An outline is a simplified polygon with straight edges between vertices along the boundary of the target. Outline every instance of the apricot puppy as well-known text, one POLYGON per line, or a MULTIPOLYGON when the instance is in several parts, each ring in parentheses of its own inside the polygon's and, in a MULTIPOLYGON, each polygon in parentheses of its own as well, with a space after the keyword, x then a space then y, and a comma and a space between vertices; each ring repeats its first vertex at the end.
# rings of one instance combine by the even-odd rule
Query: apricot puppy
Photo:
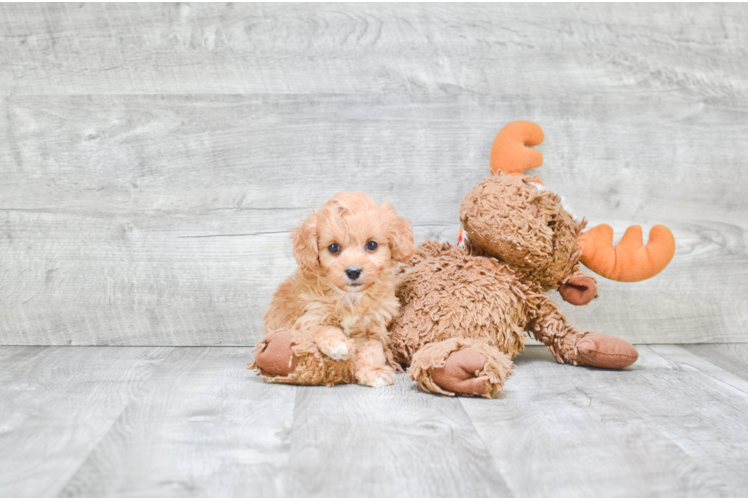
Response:
POLYGON ((312 385, 356 382, 363 385, 378 387, 393 384, 397 366, 391 354, 388 328, 398 314, 400 305, 395 293, 397 263, 410 261, 415 249, 411 225, 407 219, 398 216, 388 203, 376 204, 369 195, 353 192, 337 194, 292 233, 293 253, 300 268, 279 286, 264 317, 263 329, 269 334, 258 344, 255 359, 248 367, 256 369, 267 381, 312 385))

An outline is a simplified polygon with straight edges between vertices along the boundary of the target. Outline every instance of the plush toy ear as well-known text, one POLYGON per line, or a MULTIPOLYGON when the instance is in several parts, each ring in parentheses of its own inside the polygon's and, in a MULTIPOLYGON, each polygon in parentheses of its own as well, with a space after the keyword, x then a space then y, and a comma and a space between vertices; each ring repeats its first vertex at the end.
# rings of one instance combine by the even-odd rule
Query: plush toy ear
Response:
POLYGON ((299 227, 295 228, 291 236, 293 247, 293 254, 300 268, 305 272, 314 272, 319 266, 319 252, 317 238, 317 215, 313 212, 299 227))
POLYGON ((392 259, 398 262, 405 263, 409 262, 415 251, 415 246, 411 223, 408 219, 398 216, 385 197, 383 204, 390 214, 389 243, 392 259))

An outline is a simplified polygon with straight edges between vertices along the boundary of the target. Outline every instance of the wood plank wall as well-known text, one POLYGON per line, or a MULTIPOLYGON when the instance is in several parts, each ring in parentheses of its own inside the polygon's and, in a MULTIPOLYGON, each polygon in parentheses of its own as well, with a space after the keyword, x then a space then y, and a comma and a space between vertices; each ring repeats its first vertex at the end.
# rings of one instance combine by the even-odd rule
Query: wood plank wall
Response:
POLYGON ((488 173, 487 156, 494 136, 506 122, 524 118, 539 123, 546 131, 545 164, 538 172, 546 186, 564 195, 576 215, 613 225, 619 237, 629 223, 669 225, 679 244, 673 264, 657 278, 634 285, 600 279, 600 298, 585 308, 563 307, 580 327, 618 335, 635 342, 748 342, 748 193, 748 8, 745 4, 581 5, 320 4, 0 4, 0 344, 147 345, 253 345, 261 336, 261 315, 275 286, 295 267, 288 240, 289 230, 336 192, 357 189, 388 200, 415 225, 416 239, 457 240, 459 200, 488 173))

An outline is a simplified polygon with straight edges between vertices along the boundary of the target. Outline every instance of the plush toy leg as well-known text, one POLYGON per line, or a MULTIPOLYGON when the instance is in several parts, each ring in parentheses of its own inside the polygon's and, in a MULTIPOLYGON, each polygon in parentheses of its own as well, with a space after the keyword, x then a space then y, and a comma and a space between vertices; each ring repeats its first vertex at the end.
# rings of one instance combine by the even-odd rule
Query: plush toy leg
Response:
POLYGON ((634 346, 625 340, 609 335, 593 332, 581 332, 568 322, 556 304, 544 295, 536 295, 527 302, 531 306, 530 315, 533 319, 528 327, 535 337, 543 342, 554 355, 559 363, 566 363, 574 365, 588 365, 597 367, 618 369, 626 367, 634 363, 638 359, 638 354, 634 346))
POLYGON ((459 338, 452 339, 425 345, 414 354, 408 373, 413 380, 419 384, 424 391, 451 396, 456 394, 491 398, 499 393, 504 384, 506 377, 513 373, 511 369, 512 362, 508 356, 483 340, 459 338))
POLYGON ((319 349, 315 341, 313 331, 280 330, 269 334, 257 345, 255 359, 247 365, 249 369, 255 369, 266 381, 271 382, 305 385, 324 385, 331 386, 336 384, 351 383, 355 381, 353 373, 353 361, 349 359, 341 359, 337 360, 323 354, 319 349))

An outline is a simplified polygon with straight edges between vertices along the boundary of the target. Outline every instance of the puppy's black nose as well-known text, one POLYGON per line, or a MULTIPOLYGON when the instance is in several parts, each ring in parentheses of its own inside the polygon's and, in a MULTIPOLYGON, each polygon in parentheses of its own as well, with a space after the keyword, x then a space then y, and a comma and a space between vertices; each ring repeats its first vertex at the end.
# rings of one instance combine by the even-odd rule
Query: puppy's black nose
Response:
POLYGON ((361 268, 357 267, 350 267, 345 270, 345 272, 349 279, 354 280, 358 279, 362 272, 361 268))

